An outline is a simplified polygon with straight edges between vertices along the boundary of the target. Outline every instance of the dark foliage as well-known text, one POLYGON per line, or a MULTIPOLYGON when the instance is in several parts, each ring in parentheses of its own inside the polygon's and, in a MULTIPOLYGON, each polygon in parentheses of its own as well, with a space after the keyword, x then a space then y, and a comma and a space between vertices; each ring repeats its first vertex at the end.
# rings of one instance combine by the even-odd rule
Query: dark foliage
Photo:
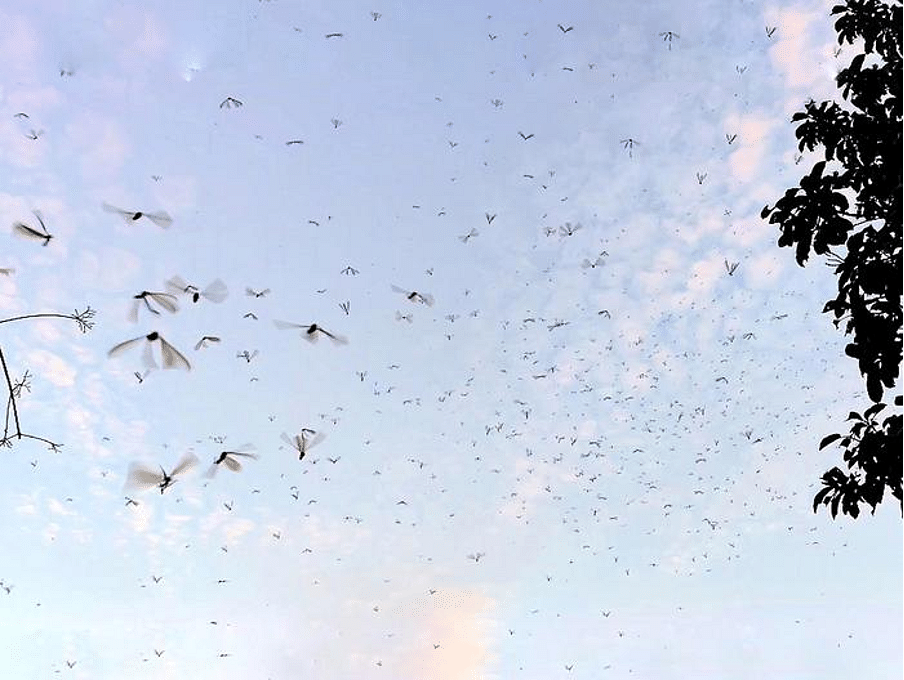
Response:
POLYGON ((822 311, 832 313, 835 325, 851 337, 845 354, 857 360, 871 404, 862 414, 853 411, 847 419, 855 421, 848 435, 832 434, 822 440, 820 449, 838 440, 849 472, 835 467, 822 476, 823 487, 814 497, 814 511, 822 504, 829 506, 834 518, 839 511, 857 518, 861 502, 875 510, 887 489, 902 504, 901 395, 894 397, 896 413, 879 422, 875 417, 888 406, 882 401, 887 390, 895 389, 901 362, 902 223, 901 202, 902 177, 901 64, 902 0, 849 0, 832 8, 839 44, 862 45, 863 49, 835 79, 846 103, 809 101, 793 118, 800 151, 822 148, 824 158, 773 206, 763 208, 762 217, 780 226, 779 246, 795 246, 797 263, 803 267, 811 252, 825 256, 838 277, 838 295, 822 311), (833 247, 843 248, 844 254, 833 251, 833 247))

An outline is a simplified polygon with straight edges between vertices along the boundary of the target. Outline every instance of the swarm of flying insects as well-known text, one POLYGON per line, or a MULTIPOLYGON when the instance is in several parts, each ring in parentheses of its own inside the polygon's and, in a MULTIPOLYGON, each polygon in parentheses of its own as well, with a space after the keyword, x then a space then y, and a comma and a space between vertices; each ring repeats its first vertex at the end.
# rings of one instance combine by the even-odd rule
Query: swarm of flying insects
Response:
POLYGON ((348 343, 348 339, 343 336, 329 332, 315 323, 313 324, 300 324, 278 320, 274 320, 274 325, 281 330, 292 329, 304 329, 302 337, 309 342, 316 343, 321 335, 327 336, 334 345, 343 345, 348 343))
POLYGON ((228 289, 225 283, 218 278, 211 282, 207 287, 202 290, 191 284, 186 283, 180 276, 177 275, 172 277, 165 282, 168 291, 175 294, 184 294, 191 297, 193 303, 197 303, 202 298, 214 303, 218 304, 224 301, 228 295, 228 289))
POLYGON ((176 481, 175 477, 186 472, 197 464, 198 459, 194 454, 189 452, 184 456, 173 470, 169 473, 161 466, 159 472, 141 463, 134 462, 130 464, 125 486, 129 488, 137 488, 142 489, 159 488, 161 494, 176 481))
POLYGON ((128 349, 143 341, 145 342, 142 354, 143 365, 148 369, 157 369, 158 365, 154 355, 153 348, 155 343, 159 343, 163 369, 179 369, 190 370, 191 366, 187 359, 156 331, 145 336, 141 336, 118 344, 108 351, 108 356, 112 358, 117 356, 128 349))
POLYGON ((125 222, 133 222, 145 217, 161 228, 168 228, 174 219, 165 211, 159 211, 152 213, 140 211, 130 211, 122 209, 104 202, 102 205, 103 211, 110 212, 120 215, 125 222))
POLYGON ((221 465, 234 472, 241 472, 242 466, 238 458, 258 459, 258 455, 249 451, 254 448, 251 444, 244 444, 236 451, 222 451, 214 461, 204 476, 208 478, 214 478, 221 465))
POLYGON ((299 454, 299 460, 303 459, 309 450, 321 442, 325 439, 325 434, 309 428, 302 428, 299 434, 290 436, 284 432, 280 435, 282 440, 299 454))
POLYGON ((394 292, 402 294, 411 302, 420 303, 431 307, 434 303, 434 299, 433 296, 427 293, 420 293, 416 291, 409 291, 393 284, 392 283, 391 288, 394 292))
POLYGON ((34 210, 33 213, 38 221, 40 229, 27 225, 21 222, 15 222, 13 226, 14 233, 25 238, 38 241, 43 241, 42 246, 47 246, 53 237, 47 230, 40 211, 34 210))
POLYGON ((127 318, 133 323, 137 322, 138 318, 139 309, 143 303, 147 310, 156 315, 160 314, 157 306, 171 313, 176 313, 179 309, 176 297, 171 294, 160 292, 144 291, 133 296, 133 302, 127 318))

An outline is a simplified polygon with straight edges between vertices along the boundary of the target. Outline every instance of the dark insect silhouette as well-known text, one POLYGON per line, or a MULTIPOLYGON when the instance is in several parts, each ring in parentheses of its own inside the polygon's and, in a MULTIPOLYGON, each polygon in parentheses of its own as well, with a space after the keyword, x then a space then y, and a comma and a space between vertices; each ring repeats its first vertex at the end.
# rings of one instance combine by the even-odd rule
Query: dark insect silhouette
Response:
POLYGON ((270 288, 266 288, 262 290, 255 290, 247 286, 245 290, 247 296, 257 298, 261 298, 265 296, 271 292, 270 288))
POLYGON ((233 97, 227 97, 220 103, 219 108, 238 108, 243 106, 243 102, 233 97))
POLYGON ((29 239, 43 241, 42 246, 47 246, 53 237, 47 230, 47 229, 40 212, 36 210, 33 212, 40 226, 40 230, 20 222, 14 222, 13 229, 16 234, 29 239))
POLYGON ((289 140, 284 143, 288 146, 293 145, 297 145, 304 144, 304 141, 299 139, 295 139, 293 140, 289 140))
POLYGON ((659 36, 663 38, 664 41, 668 43, 668 49, 671 50, 672 45, 672 41, 677 38, 680 39, 680 35, 677 34, 671 31, 659 32, 659 36))
POLYGON ((333 32, 335 33, 330 33, 325 35, 325 38, 329 39, 332 38, 339 38, 343 37, 344 34, 340 32, 333 32))
POLYGON ((190 370, 191 366, 187 359, 156 331, 145 336, 141 336, 118 344, 108 351, 108 357, 116 357, 126 350, 139 343, 145 341, 142 357, 144 365, 147 369, 157 369, 158 365, 154 357, 153 348, 154 343, 159 343, 160 347, 163 369, 179 369, 190 370))
POLYGON ((144 291, 133 296, 133 303, 128 315, 128 319, 133 323, 137 322, 139 309, 143 303, 148 311, 156 315, 160 314, 159 310, 154 307, 156 305, 171 313, 175 313, 179 310, 176 296, 167 293, 148 291, 144 291))
POLYGON ((285 433, 281 433, 281 439, 299 454, 299 460, 302 460, 309 450, 321 442, 325 439, 325 434, 309 428, 302 428, 299 434, 291 436, 285 433))
POLYGON ((473 227, 469 232, 465 234, 458 237, 463 243, 466 243, 472 238, 479 235, 479 231, 473 227))
POLYGON ((739 266, 739 262, 734 262, 730 263, 726 258, 724 263, 726 270, 731 277, 739 266))
POLYGON ((359 272, 359 270, 354 268, 355 267, 347 266, 340 272, 343 274, 353 276, 357 275, 359 272))
POLYGON ((376 22, 379 18, 383 17, 381 13, 372 11, 371 13, 370 11, 370 16, 372 17, 374 22, 376 22))
POLYGON ((176 481, 175 477, 189 470, 197 464, 198 459, 194 454, 189 451, 169 474, 161 465, 159 472, 143 464, 135 462, 130 464, 126 482, 126 486, 147 489, 156 487, 160 489, 161 494, 176 481))
POLYGON ((259 354, 259 350, 247 351, 249 350, 244 350, 237 353, 235 357, 245 359, 248 364, 259 354))
POLYGON ((495 219, 497 215, 493 214, 485 213, 485 217, 487 221, 488 224, 492 224, 493 220, 495 219))
POLYGON ((431 307, 434 303, 434 299, 432 295, 425 293, 420 293, 416 291, 409 291, 392 284, 391 287, 393 291, 405 295, 409 301, 424 304, 431 307))
POLYGON ((247 450, 254 447, 250 444, 245 444, 240 446, 238 451, 224 451, 219 454, 205 474, 206 478, 213 478, 218 470, 221 464, 233 472, 241 472, 242 466, 237 458, 242 457, 256 460, 258 455, 247 450))
POLYGON ((228 295, 228 289, 225 283, 221 279, 217 278, 202 290, 196 286, 187 283, 180 277, 177 274, 165 282, 167 288, 171 293, 184 294, 191 297, 193 303, 197 303, 202 297, 214 303, 218 304, 224 301, 228 295))
POLYGON ((558 26, 563 33, 564 34, 566 34, 574 29, 573 25, 566 28, 561 24, 558 24, 558 26))
POLYGON ((767 36, 767 37, 772 38, 777 28, 778 27, 772 27, 766 26, 765 29, 767 36))
POLYGON ((733 144, 737 137, 737 134, 734 134, 730 135, 726 133, 725 137, 729 145, 733 144))
POLYGON ((620 141, 625 149, 629 150, 629 157, 633 157, 633 149, 635 145, 639 145, 640 143, 632 138, 627 138, 620 140, 620 141))
POLYGON ((521 138, 526 141, 534 137, 534 133, 531 133, 527 135, 520 131, 518 133, 521 138))
POLYGON ((140 211, 130 211, 122 209, 107 203, 102 203, 102 207, 104 211, 118 214, 127 222, 133 222, 145 217, 161 228, 168 228, 174 219, 165 211, 159 211, 152 213, 140 211))
POLYGON ((334 345, 342 345, 347 344, 348 340, 343 336, 329 332, 315 323, 310 325, 293 323, 279 320, 274 320, 274 325, 281 330, 292 329, 304 329, 303 338, 309 342, 316 343, 321 335, 327 336, 334 345))
POLYGON ((202 348, 209 347, 209 343, 219 343, 221 340, 221 338, 214 336, 203 336, 196 344, 194 348, 196 351, 202 348))
POLYGON ((698 184, 702 185, 706 179, 707 177, 707 173, 703 173, 697 172, 696 174, 696 178, 698 182, 698 184))

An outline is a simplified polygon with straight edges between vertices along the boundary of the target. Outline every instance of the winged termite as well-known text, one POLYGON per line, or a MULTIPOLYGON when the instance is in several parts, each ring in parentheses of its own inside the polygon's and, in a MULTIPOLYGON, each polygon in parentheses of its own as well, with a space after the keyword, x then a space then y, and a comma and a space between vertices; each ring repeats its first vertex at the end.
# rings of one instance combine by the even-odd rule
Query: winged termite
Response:
POLYGON ((159 342, 163 369, 179 369, 190 370, 191 366, 187 359, 156 331, 145 336, 141 336, 123 342, 116 345, 108 351, 108 356, 112 358, 117 356, 126 350, 142 341, 145 341, 142 357, 146 369, 157 369, 158 365, 154 357, 153 344, 159 342))
POLYGON ((249 287, 246 287, 245 291, 247 296, 257 298, 261 298, 265 296, 271 292, 270 288, 266 288, 261 290, 256 290, 249 287))
POLYGON ((251 444, 243 444, 238 451, 222 451, 214 461, 205 474, 206 478, 213 478, 218 470, 221 464, 234 472, 241 472, 242 466, 237 457, 243 457, 257 460, 258 455, 248 451, 254 448, 251 444))
POLYGON ((150 291, 144 291, 133 296, 133 303, 129 313, 128 318, 132 323, 137 322, 139 309, 143 303, 149 312, 159 316, 159 310, 155 308, 155 305, 160 307, 169 312, 174 313, 178 311, 178 303, 175 296, 167 293, 150 291))
POLYGON ((182 278, 176 275, 166 281, 167 290, 175 294, 184 294, 191 297, 193 303, 197 303, 203 297, 211 302, 219 304, 225 300, 228 295, 228 289, 225 283, 221 279, 217 278, 202 290, 196 286, 185 282, 182 278))
POLYGON ((13 226, 13 231, 18 235, 32 240, 43 241, 42 246, 47 246, 53 237, 47 230, 47 229, 40 212, 36 210, 33 213, 37 219, 41 229, 34 228, 21 222, 15 222, 13 226))
POLYGON ((165 211, 149 212, 124 210, 105 202, 101 204, 104 211, 118 214, 127 222, 133 222, 145 217, 161 228, 168 228, 174 219, 165 211))
POLYGON ((303 338, 312 343, 316 343, 321 334, 327 337, 336 345, 342 345, 347 344, 348 340, 343 336, 329 332, 316 324, 299 324, 278 320, 274 320, 274 325, 281 330, 292 329, 304 329, 303 338))
POLYGON ((391 285, 392 291, 405 295, 409 301, 421 303, 431 307, 434 303, 434 299, 432 295, 415 291, 409 291, 393 284, 391 285))
POLYGON ((198 458, 189 451, 169 473, 161 466, 159 472, 141 463, 134 462, 130 464, 126 482, 126 487, 145 489, 154 488, 159 488, 161 494, 176 481, 175 477, 186 472, 197 464, 198 458))
POLYGON ((290 436, 284 432, 280 435, 282 440, 299 454, 299 460, 302 460, 309 450, 321 442, 325 439, 325 434, 309 428, 302 428, 299 434, 290 436))
POLYGON ((195 350, 208 347, 210 343, 219 343, 221 340, 221 338, 214 336, 204 336, 195 344, 195 350))

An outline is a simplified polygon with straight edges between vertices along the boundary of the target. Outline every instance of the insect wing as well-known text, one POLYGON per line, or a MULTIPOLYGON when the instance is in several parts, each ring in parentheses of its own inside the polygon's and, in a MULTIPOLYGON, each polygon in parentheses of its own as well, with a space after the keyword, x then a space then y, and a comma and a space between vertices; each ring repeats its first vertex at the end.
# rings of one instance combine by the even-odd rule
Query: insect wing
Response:
POLYGON ((303 445, 301 437, 297 435, 290 437, 286 432, 281 433, 281 438, 287 445, 296 450, 300 452, 303 450, 303 445))
POLYGON ((170 294, 155 292, 151 292, 146 295, 157 304, 170 313, 175 313, 179 310, 177 300, 175 296, 170 294))
POLYGON ((163 477, 160 473, 155 471, 140 463, 130 463, 126 481, 126 487, 135 487, 148 489, 158 486, 162 483, 163 477))
POLYGON ((318 444, 322 442, 325 438, 325 434, 322 432, 317 432, 309 437, 303 434, 301 438, 303 446, 303 450, 306 452, 318 444))
POLYGON ((47 236, 39 231, 20 222, 16 222, 13 227, 14 231, 16 234, 32 240, 36 240, 45 241, 47 236))
POLYGON ((279 329, 284 330, 288 329, 309 328, 309 326, 304 324, 300 324, 288 322, 280 320, 274 319, 273 324, 279 329))
POLYGON ((228 295, 228 289, 225 283, 218 278, 213 281, 210 285, 205 288, 201 295, 210 301, 217 304, 223 302, 228 295))
POLYGON ((393 284, 391 284, 391 288, 394 292, 402 294, 406 296, 406 297, 410 295, 411 291, 406 290, 400 287, 393 284))
POLYGON ((182 474, 195 466, 198 462, 197 456, 192 453, 187 453, 169 475, 173 477, 177 475, 182 474))
POLYGON ((163 367, 167 369, 174 368, 188 370, 192 370, 189 361, 177 350, 160 336, 159 338, 163 363, 163 367))
POLYGON ((144 213, 145 218, 146 217, 159 227, 166 229, 173 223, 173 218, 165 211, 160 211, 153 213, 144 213))
POLYGON ((229 469, 235 472, 241 471, 242 467, 240 462, 228 455, 224 458, 223 462, 229 469))
POLYGON ((432 307, 434 303, 434 299, 432 295, 427 293, 418 293, 419 299, 426 305, 432 307))
POLYGON ((108 351, 108 356, 112 358, 119 355, 133 345, 140 341, 146 338, 142 336, 140 337, 125 341, 116 345, 109 350, 108 351))
POLYGON ((115 213, 119 215, 127 222, 132 221, 136 213, 129 211, 125 210, 104 202, 102 205, 102 209, 107 212, 115 213))

